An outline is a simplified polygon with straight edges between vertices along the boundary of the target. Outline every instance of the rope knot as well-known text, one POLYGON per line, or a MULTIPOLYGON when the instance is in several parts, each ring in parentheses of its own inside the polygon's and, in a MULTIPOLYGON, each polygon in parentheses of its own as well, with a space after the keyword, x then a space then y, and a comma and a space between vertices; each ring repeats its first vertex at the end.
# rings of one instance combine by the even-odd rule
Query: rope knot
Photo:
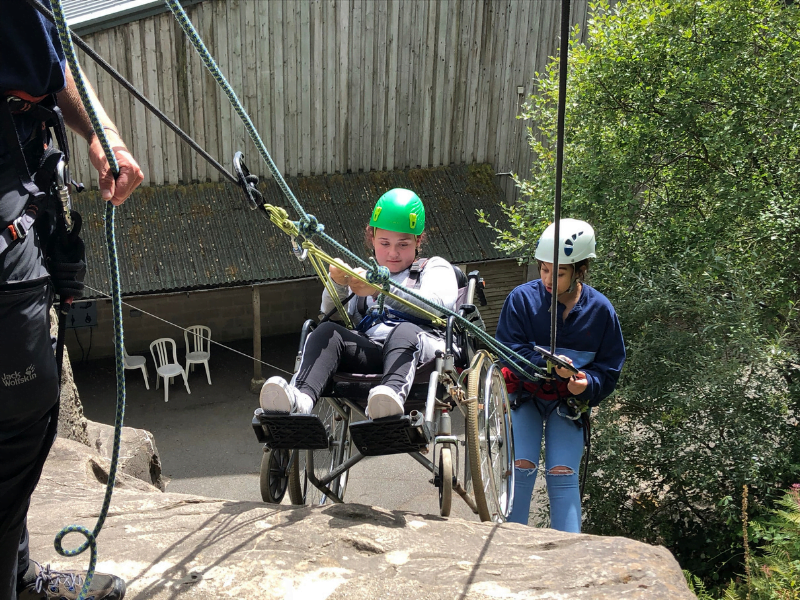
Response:
POLYGON ((378 265, 374 257, 370 258, 371 268, 367 271, 366 276, 367 281, 371 284, 383 287, 390 281, 390 272, 387 267, 378 265))
POLYGON ((304 237, 309 238, 316 234, 320 234, 324 232, 324 225, 318 222, 317 218, 313 215, 304 215, 298 222, 298 230, 304 237))

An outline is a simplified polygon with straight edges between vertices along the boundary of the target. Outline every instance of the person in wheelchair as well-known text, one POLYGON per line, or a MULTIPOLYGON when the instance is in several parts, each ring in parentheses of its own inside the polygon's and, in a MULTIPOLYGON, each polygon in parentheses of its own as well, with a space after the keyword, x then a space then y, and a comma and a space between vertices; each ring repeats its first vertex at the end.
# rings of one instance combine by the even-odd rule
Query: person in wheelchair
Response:
POLYGON ((504 302, 495 338, 535 364, 545 368, 545 360, 534 350, 534 346, 550 346, 552 292, 558 296, 557 356, 579 369, 577 375, 561 367, 555 368, 555 380, 531 381, 506 366, 503 371, 512 406, 515 452, 515 500, 508 521, 526 524, 544 436, 547 490, 549 495, 551 528, 569 532, 581 532, 581 503, 578 474, 584 446, 582 417, 588 417, 586 410, 597 405, 615 389, 626 356, 620 324, 613 306, 605 296, 584 282, 590 259, 596 257, 594 231, 587 222, 564 218, 560 222, 558 276, 553 275, 554 224, 550 225, 540 238, 535 253, 541 278, 516 287, 504 302))
MULTIPOLYGON (((367 403, 367 417, 374 419, 404 414, 404 404, 413 382, 417 366, 432 358, 438 349, 444 349, 443 333, 419 314, 387 297, 381 312, 377 300, 379 289, 355 279, 335 265, 330 265, 329 272, 339 299, 351 298, 346 307, 352 322, 359 324, 353 330, 332 321, 322 322, 306 339, 299 368, 290 383, 279 377, 270 377, 263 386, 259 397, 262 410, 309 414, 333 375, 340 370, 353 373, 383 373, 381 383, 370 391, 367 403)), ((407 189, 395 188, 383 194, 377 202, 366 230, 366 244, 374 253, 377 264, 388 268, 393 281, 453 311, 458 297, 458 284, 452 264, 440 257, 418 259, 425 223, 425 209, 418 195, 407 189)), ((326 289, 322 296, 321 311, 327 314, 336 305, 326 289)), ((439 313, 417 299, 397 290, 392 290, 399 296, 434 313, 439 313)), ((364 269, 355 269, 362 275, 364 269)))

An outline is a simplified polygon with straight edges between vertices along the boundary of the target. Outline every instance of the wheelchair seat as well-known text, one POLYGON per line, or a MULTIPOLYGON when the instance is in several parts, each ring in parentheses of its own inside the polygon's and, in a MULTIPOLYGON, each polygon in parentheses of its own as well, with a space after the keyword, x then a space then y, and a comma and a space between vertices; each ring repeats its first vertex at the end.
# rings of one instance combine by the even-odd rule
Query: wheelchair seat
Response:
MULTIPOLYGON (((322 397, 347 398, 363 409, 365 408, 370 390, 379 384, 384 374, 368 374, 337 372, 333 376, 331 381, 322 393, 322 397)), ((404 406, 406 415, 413 410, 419 410, 424 411, 430 377, 435 368, 435 360, 432 360, 418 366, 412 386, 404 406)))

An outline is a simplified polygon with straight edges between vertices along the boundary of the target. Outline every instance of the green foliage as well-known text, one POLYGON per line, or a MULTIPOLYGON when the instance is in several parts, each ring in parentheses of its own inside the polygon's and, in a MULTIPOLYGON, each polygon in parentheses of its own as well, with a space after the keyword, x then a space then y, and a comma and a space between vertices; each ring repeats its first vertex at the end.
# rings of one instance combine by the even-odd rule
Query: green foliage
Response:
POLYGON ((704 582, 698 577, 692 574, 688 570, 683 570, 688 587, 696 596, 700 600, 742 600, 737 592, 737 588, 735 583, 731 582, 721 597, 716 596, 709 592, 704 582))
MULTIPOLYGON (((776 490, 800 479, 800 438, 796 420, 800 406, 800 331, 798 327, 800 244, 800 7, 774 0, 630 0, 611 10, 604 1, 592 5, 587 45, 571 40, 568 92, 562 216, 589 220, 598 232, 598 259, 593 267, 592 284, 608 296, 620 315, 629 356, 616 395, 606 401, 597 415, 584 528, 592 533, 628 536, 670 547, 682 565, 712 586, 742 573, 741 485, 750 485, 750 519, 765 514, 777 496, 776 490)), ((523 198, 508 210, 511 230, 498 231, 498 245, 528 260, 545 225, 553 218, 557 60, 535 79, 537 90, 525 107, 535 159, 531 172, 517 181, 523 198)))
POLYGON ((769 519, 753 524, 753 534, 762 540, 761 555, 753 559, 751 570, 750 586, 754 600, 800 600, 800 485, 795 484, 777 503, 779 508, 773 511, 769 519))

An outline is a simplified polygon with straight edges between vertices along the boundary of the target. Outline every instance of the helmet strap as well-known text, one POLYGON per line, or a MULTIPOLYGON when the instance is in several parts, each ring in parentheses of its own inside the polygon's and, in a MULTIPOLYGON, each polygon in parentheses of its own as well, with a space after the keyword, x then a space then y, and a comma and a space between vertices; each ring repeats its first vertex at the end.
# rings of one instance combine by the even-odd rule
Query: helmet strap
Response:
POLYGON ((568 289, 565 293, 570 294, 574 293, 577 287, 578 279, 578 278, 573 275, 572 279, 571 280, 570 286, 568 289))

